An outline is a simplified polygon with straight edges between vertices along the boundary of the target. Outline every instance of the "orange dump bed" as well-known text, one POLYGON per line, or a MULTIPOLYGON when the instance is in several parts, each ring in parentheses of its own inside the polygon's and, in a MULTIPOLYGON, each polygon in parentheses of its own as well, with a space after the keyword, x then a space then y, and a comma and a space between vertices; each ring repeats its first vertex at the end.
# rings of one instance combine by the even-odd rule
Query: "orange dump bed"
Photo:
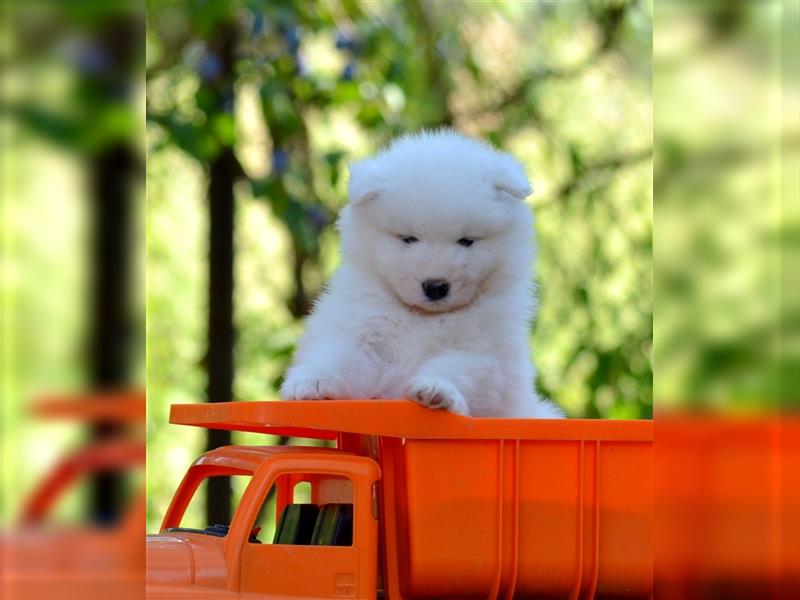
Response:
POLYGON ((652 593, 652 422, 620 421, 474 419, 426 409, 406 400, 387 401, 245 402, 172 406, 171 422, 197 426, 335 440, 340 448, 373 458, 381 468, 379 499, 383 588, 389 598, 455 597, 647 598, 652 593))

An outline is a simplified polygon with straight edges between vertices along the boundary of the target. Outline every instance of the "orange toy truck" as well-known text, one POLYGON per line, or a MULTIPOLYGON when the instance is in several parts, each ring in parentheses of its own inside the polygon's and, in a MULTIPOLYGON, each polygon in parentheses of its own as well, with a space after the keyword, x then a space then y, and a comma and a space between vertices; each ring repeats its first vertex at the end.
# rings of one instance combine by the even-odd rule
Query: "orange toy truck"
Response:
POLYGON ((653 590, 652 538, 652 422, 618 421, 474 419, 424 408, 409 401, 240 402, 172 406, 172 423, 333 441, 335 446, 224 447, 206 453, 191 465, 165 515, 159 535, 148 536, 147 592, 149 598, 432 598, 649 598, 653 590), (218 475, 249 479, 231 522, 191 529, 183 524, 185 512, 202 482, 218 475))

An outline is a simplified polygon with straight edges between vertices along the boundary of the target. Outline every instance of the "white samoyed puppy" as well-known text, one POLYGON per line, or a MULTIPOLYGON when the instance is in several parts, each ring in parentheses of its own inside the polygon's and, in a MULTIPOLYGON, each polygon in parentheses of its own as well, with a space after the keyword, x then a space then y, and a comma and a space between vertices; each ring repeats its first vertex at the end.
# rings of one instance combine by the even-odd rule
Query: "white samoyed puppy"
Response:
POLYGON ((531 211, 523 201, 532 191, 522 167, 511 156, 448 129, 401 137, 378 155, 350 166, 349 202, 339 217, 343 263, 317 302, 281 389, 283 399, 410 398, 426 406, 478 417, 526 417, 555 418, 563 416, 556 406, 535 396, 534 372, 529 349, 529 324, 534 312, 532 277, 534 246, 531 211))

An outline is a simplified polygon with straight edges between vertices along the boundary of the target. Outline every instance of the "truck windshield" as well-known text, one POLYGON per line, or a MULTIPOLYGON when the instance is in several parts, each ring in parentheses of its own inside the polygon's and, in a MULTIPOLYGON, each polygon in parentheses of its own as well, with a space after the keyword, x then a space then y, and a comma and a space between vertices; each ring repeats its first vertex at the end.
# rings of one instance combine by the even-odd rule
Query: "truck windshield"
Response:
POLYGON ((219 537, 226 537, 230 524, 230 519, 219 522, 209 523, 207 518, 209 497, 208 491, 212 480, 221 481, 229 479, 232 491, 231 502, 229 513, 232 517, 247 486, 253 478, 249 475, 214 475, 203 479, 193 495, 182 518, 178 527, 173 527, 166 530, 172 532, 182 532, 199 533, 219 537))
MULTIPOLYGON (((253 544, 272 544, 338 546, 352 546, 354 499, 354 483, 349 477, 326 474, 302 473, 285 473, 277 478, 276 482, 261 500, 261 507, 250 532, 249 542, 253 544)), ((227 537, 231 523, 229 518, 226 522, 208 522, 208 491, 212 481, 229 478, 232 489, 230 515, 234 515, 239 506, 242 495, 252 480, 252 475, 230 475, 212 475, 202 478, 177 526, 166 528, 167 532, 195 533, 218 537, 227 537)))

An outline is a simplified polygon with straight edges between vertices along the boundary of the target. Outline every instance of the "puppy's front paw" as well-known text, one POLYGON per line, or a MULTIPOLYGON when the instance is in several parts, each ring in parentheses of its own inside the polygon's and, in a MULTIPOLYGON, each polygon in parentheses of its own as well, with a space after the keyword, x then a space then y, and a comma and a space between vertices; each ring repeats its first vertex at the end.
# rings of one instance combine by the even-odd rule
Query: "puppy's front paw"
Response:
POLYGON ((407 396, 430 408, 446 410, 465 415, 469 414, 467 402, 458 389, 451 383, 444 378, 420 375, 412 379, 407 389, 407 396))
POLYGON ((281 397, 285 400, 304 400, 333 399, 343 397, 343 385, 337 378, 313 375, 314 374, 294 373, 290 372, 281 388, 281 397))

